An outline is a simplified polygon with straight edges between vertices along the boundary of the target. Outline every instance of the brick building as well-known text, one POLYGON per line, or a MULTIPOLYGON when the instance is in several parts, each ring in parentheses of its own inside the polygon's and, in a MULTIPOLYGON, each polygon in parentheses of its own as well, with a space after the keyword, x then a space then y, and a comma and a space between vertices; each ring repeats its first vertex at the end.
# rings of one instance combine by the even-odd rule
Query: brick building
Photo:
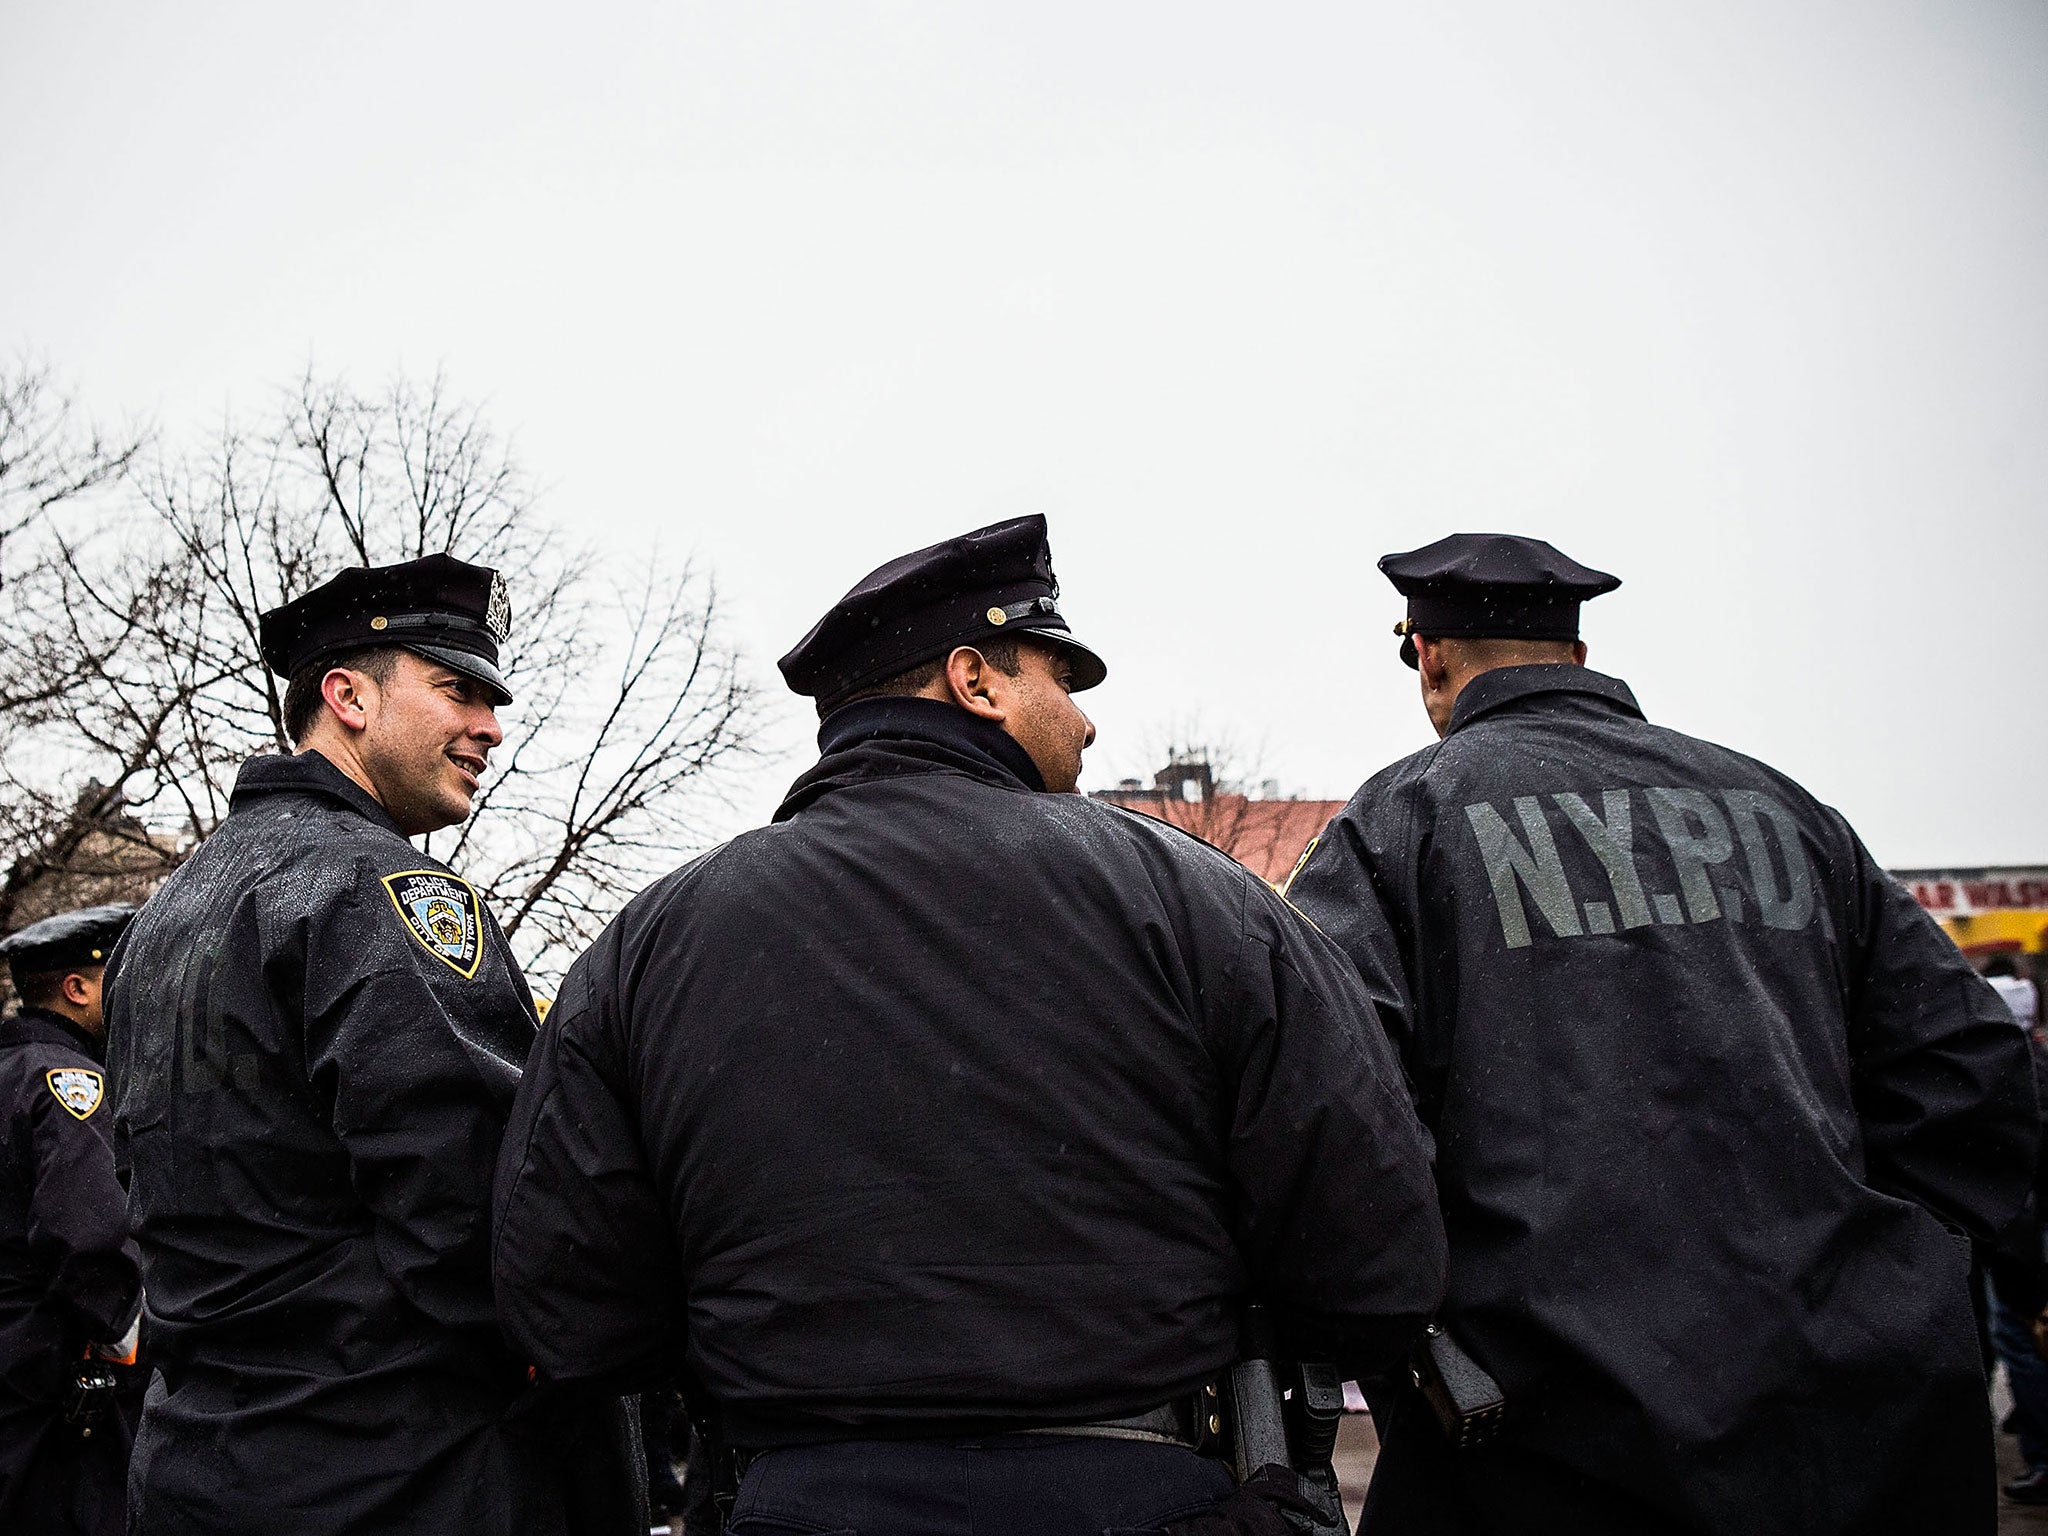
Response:
POLYGON ((1180 754, 1154 775, 1150 787, 1135 779, 1125 779, 1116 788, 1093 792, 1092 797, 1171 823, 1207 841, 1272 884, 1285 880, 1304 850, 1346 802, 1282 798, 1270 780, 1257 795, 1217 786, 1210 762, 1199 754, 1180 754))

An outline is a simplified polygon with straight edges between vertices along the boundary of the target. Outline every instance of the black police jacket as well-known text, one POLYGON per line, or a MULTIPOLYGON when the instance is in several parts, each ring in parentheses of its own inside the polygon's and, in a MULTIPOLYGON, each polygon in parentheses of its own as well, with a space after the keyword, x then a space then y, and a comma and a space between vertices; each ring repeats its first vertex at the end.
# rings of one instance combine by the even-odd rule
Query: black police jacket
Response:
POLYGON ((1958 1445, 1970 1511, 1990 1497, 1988 1438, 1959 1231, 1989 1237, 2024 1200, 2037 1134, 2026 1043, 1993 992, 1843 822, 1785 776, 1734 752, 1646 723, 1625 684, 1580 667, 1530 666, 1484 672, 1460 694, 1446 739, 1374 776, 1330 825, 1289 886, 1290 897, 1371 976, 1391 969, 1413 1001, 1383 1008, 1437 1143, 1437 1176, 1451 1242, 1450 1326, 1507 1387, 1512 1442, 1607 1482, 1704 1531, 1880 1530, 1887 1501, 1958 1445))
POLYGON ((504 1323, 546 1373, 645 1380, 682 1361, 741 1444, 1078 1420, 1141 1410, 1202 1382, 1233 1357, 1236 1307, 1252 1294, 1374 1359, 1405 1341, 1439 1297, 1443 1249, 1423 1138, 1365 993, 1338 954, 1248 872, 1176 829, 1077 797, 1043 794, 1031 759, 998 728, 934 700, 885 700, 848 705, 822 729, 823 761, 797 781, 771 826, 742 835, 643 892, 574 966, 543 1029, 500 1161, 494 1267, 504 1323))
POLYGON ((551 1530, 565 1518, 548 1460, 523 1432, 525 1374, 494 1322, 487 1258, 488 1191, 500 1137, 537 1023, 528 990, 495 922, 471 888, 409 843, 377 803, 318 754, 252 759, 240 773, 227 819, 138 915, 110 963, 107 985, 117 1142, 148 1283, 148 1311, 163 1390, 151 1391, 135 1452, 139 1531, 551 1530))
MULTIPOLYGON (((0 1024, 0 1529, 29 1528, 35 1520, 18 1504, 34 1459, 48 1452, 49 1437, 60 1433, 64 1401, 91 1344, 113 1345, 127 1334, 141 1303, 141 1274, 135 1247, 127 1236, 124 1195, 115 1175, 98 1041, 59 1014, 28 1008, 0 1024)), ((111 1440, 126 1429, 110 1423, 102 1430, 111 1440)), ((117 1462, 110 1468, 117 1493, 121 1468, 117 1462)))

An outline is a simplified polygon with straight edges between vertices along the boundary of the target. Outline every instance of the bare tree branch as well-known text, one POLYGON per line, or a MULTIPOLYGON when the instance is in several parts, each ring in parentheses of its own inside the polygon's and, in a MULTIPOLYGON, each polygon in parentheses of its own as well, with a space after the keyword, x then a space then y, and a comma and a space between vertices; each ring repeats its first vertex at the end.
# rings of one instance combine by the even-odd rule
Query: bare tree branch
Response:
POLYGON ((46 366, 24 359, 0 372, 0 581, 7 575, 4 560, 8 541, 28 531, 60 504, 73 501, 121 476, 141 451, 147 435, 138 429, 116 434, 80 421, 74 402, 55 385, 46 366))

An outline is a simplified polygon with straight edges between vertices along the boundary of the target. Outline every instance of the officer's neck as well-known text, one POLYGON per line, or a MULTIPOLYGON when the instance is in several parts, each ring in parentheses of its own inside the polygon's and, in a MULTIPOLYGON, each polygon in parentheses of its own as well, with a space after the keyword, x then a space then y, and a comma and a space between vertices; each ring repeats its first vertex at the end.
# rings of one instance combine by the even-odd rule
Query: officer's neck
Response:
POLYGON ((318 755, 358 787, 381 807, 389 810, 355 744, 338 729, 322 726, 308 733, 300 746, 299 756, 318 755))
POLYGON ((1583 641, 1520 641, 1493 637, 1428 639, 1417 637, 1417 668, 1425 709, 1440 739, 1448 735, 1459 696, 1474 679, 1488 672, 1510 667, 1564 663, 1585 666, 1587 651, 1583 641))
POLYGON ((22 1013, 38 1014, 59 1024, 67 1026, 83 1035, 96 1047, 104 1043, 105 1033, 104 1018, 99 1009, 82 1010, 61 999, 55 1001, 23 1005, 22 1013))
POLYGON ((298 756, 319 756, 361 790, 389 817, 403 835, 410 837, 426 835, 448 825, 452 817, 422 822, 393 804, 393 795, 380 789, 377 776, 354 740, 344 735, 338 726, 307 735, 298 756))

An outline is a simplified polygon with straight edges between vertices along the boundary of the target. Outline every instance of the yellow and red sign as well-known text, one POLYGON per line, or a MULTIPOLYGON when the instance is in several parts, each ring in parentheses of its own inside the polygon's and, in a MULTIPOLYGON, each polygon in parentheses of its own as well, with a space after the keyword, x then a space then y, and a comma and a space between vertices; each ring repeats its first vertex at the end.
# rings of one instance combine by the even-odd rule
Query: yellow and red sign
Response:
POLYGON ((1975 955, 2022 952, 2038 954, 2048 950, 2048 867, 2012 867, 1962 870, 1919 870, 1894 872, 1919 903, 1935 917, 1965 953, 1975 955))

